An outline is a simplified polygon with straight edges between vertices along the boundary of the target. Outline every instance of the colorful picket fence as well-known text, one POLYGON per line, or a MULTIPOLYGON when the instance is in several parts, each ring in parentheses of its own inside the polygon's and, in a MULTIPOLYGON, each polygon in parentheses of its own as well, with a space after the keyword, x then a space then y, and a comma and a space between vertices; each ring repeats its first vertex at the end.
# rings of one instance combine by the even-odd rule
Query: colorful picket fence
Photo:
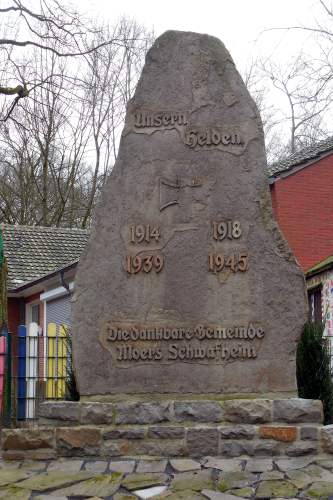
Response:
POLYGON ((4 404, 4 396, 5 374, 6 352, 6 343, 5 336, 1 336, 0 339, 0 410, 1 414, 3 412, 4 404))
POLYGON ((7 329, 3 328, 0 332, 0 422, 7 423, 10 421, 11 413, 11 406, 12 402, 11 393, 11 381, 12 367, 11 344, 11 337, 7 329))
POLYGON ((19 326, 17 335, 12 336, 12 355, 8 356, 6 340, 0 337, 0 408, 4 408, 5 385, 7 380, 11 380, 11 387, 6 388, 11 396, 11 418, 19 420, 30 420, 38 417, 38 406, 41 401, 48 399, 64 399, 66 395, 66 384, 71 368, 70 330, 64 325, 48 324, 45 336, 42 328, 35 323, 31 323, 27 326, 23 325, 19 326), (9 357, 12 365, 8 370, 9 357))

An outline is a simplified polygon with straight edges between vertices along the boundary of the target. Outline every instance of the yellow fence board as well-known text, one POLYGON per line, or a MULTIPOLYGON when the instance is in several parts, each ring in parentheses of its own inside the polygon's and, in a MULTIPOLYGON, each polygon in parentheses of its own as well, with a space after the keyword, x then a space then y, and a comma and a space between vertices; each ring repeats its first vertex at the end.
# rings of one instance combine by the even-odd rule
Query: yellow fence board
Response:
POLYGON ((66 384, 65 380, 66 378, 67 365, 68 347, 67 334, 68 330, 66 325, 57 326, 54 322, 47 325, 47 368, 46 375, 47 379, 46 386, 46 398, 62 398, 65 396, 66 384))

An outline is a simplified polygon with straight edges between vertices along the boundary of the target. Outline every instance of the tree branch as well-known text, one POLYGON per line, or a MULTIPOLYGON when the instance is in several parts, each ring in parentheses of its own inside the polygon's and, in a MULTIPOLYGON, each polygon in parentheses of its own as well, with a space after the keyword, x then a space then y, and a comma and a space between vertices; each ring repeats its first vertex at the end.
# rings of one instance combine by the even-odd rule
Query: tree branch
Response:
POLYGON ((7 45, 19 47, 33 46, 53 53, 59 57, 74 57, 87 55, 99 49, 108 45, 114 44, 122 47, 123 42, 113 39, 108 40, 101 43, 88 49, 77 52, 62 52, 58 50, 53 47, 29 40, 23 41, 19 41, 12 39, 0 39, 0 45, 7 45))
POLYGON ((29 93, 26 87, 26 86, 19 85, 15 87, 4 87, 0 85, 0 94, 5 95, 14 95, 18 94, 19 97, 27 97, 29 93))

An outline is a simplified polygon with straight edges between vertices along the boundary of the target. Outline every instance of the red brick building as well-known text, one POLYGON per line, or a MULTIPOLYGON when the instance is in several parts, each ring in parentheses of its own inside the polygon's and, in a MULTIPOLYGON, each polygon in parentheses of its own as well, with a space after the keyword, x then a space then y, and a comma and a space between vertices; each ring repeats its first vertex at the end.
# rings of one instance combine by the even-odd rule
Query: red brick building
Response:
POLYGON ((268 167, 273 207, 277 221, 295 256, 305 272, 317 264, 333 254, 333 136, 299 152, 292 155, 285 160, 268 167))

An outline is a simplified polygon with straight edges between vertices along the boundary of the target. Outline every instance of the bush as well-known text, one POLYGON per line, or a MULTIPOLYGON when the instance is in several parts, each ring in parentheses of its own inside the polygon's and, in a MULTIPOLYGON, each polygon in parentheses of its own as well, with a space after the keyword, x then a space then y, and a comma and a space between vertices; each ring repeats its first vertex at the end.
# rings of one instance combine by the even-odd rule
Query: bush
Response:
POLYGON ((325 338, 323 338, 324 327, 324 323, 318 323, 308 322, 305 326, 298 344, 297 353, 297 369, 296 373, 297 377, 298 393, 300 398, 318 399, 322 400, 324 412, 324 423, 328 424, 333 422, 333 385, 330 366, 330 357, 326 343, 325 338))
POLYGON ((77 388, 75 377, 73 370, 68 374, 68 375, 66 379, 66 386, 65 399, 71 401, 78 401, 80 400, 80 396, 78 391, 77 388))
POLYGON ((80 395, 78 391, 76 381, 73 364, 72 351, 72 338, 71 334, 69 330, 67 330, 66 335, 66 343, 67 351, 69 355, 67 359, 67 367, 65 383, 66 390, 65 391, 65 399, 71 401, 80 401, 80 395))

